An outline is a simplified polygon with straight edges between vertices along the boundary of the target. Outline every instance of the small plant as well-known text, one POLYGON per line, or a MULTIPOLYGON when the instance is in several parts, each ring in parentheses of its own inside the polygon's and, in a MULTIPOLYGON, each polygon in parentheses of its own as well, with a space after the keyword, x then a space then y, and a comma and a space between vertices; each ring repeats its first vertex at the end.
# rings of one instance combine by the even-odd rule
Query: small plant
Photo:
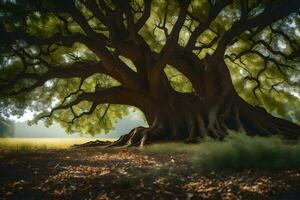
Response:
POLYGON ((248 169, 266 169, 270 170, 291 169, 300 169, 300 143, 298 142, 294 144, 288 144, 278 137, 275 136, 266 138, 260 137, 251 137, 241 134, 236 134, 232 133, 225 142, 209 141, 200 144, 202 150, 193 156, 192 163, 196 169, 203 171, 214 171, 231 170, 236 171, 248 169))
POLYGON ((230 170, 235 171, 239 171, 249 169, 266 169, 271 170, 300 169, 300 141, 295 141, 291 144, 277 136, 267 137, 251 137, 244 134, 232 132, 224 141, 218 141, 208 138, 203 139, 197 144, 171 143, 165 143, 150 145, 144 148, 142 152, 149 153, 187 153, 190 158, 191 164, 196 171, 226 171, 230 170))

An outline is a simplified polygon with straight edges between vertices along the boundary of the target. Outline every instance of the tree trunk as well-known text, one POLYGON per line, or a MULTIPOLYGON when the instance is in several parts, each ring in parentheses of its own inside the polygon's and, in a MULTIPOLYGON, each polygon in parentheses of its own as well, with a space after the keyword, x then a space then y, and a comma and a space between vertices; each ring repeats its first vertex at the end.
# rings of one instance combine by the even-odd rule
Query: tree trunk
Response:
POLYGON ((175 93, 173 97, 167 102, 163 103, 160 107, 156 107, 156 110, 151 113, 146 114, 147 118, 152 120, 148 121, 150 128, 140 127, 134 129, 129 133, 123 136, 118 140, 109 146, 142 146, 148 143, 152 143, 158 141, 184 141, 188 143, 197 142, 199 138, 206 136, 221 140, 228 135, 228 130, 233 130, 241 132, 245 132, 249 135, 254 135, 267 136, 279 134, 289 139, 294 139, 298 138, 300 127, 293 123, 286 120, 275 117, 266 112, 263 108, 250 105, 242 99, 235 92, 225 97, 216 96, 214 100, 207 101, 196 96, 188 94, 183 94, 175 93))

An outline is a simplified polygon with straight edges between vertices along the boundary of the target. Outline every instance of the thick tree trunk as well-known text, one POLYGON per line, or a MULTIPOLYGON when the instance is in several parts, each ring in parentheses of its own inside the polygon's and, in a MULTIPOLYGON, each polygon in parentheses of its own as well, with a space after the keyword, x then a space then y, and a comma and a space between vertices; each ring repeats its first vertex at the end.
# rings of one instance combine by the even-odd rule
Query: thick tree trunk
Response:
POLYGON ((249 135, 253 135, 268 136, 278 134, 290 139, 294 139, 298 138, 300 131, 300 126, 286 120, 275 117, 266 112, 263 108, 250 105, 242 99, 235 93, 229 95, 225 97, 219 96, 209 102, 198 97, 188 94, 177 94, 169 102, 158 107, 148 118, 153 120, 149 121, 150 128, 141 127, 135 128, 129 133, 123 136, 117 141, 109 146, 142 146, 148 143, 152 143, 158 141, 171 141, 178 140, 190 143, 198 141, 198 139, 207 136, 217 139, 222 139, 227 136, 229 130, 233 130, 241 132, 245 132, 249 135))

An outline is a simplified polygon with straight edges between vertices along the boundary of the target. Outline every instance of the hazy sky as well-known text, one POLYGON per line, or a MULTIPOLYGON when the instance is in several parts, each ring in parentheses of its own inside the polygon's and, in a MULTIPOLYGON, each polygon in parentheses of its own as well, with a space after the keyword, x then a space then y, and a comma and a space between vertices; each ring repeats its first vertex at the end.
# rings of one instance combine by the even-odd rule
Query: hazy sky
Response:
MULTIPOLYGON (((70 134, 65 133, 64 129, 63 129, 57 124, 52 125, 51 127, 47 128, 41 122, 36 125, 28 126, 26 122, 19 122, 15 123, 15 136, 13 137, 91 137, 90 135, 70 134)), ((95 136, 97 137, 117 137, 124 134, 128 133, 131 129, 137 126, 147 126, 146 122, 143 120, 140 113, 136 111, 137 112, 130 112, 130 114, 117 122, 115 126, 115 130, 110 131, 108 134, 99 134, 95 136)))

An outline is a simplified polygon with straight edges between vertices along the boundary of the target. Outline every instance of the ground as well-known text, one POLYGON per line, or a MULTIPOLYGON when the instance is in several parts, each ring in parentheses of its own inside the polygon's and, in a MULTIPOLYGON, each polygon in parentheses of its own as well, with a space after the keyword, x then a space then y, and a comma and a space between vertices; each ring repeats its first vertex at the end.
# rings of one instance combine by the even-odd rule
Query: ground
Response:
POLYGON ((296 188, 300 188, 300 169, 271 171, 267 170, 243 170, 238 172, 230 171, 204 173, 197 170, 191 162, 192 153, 185 151, 176 151, 170 152, 166 151, 144 150, 132 148, 128 149, 73 148, 62 149, 32 148, 22 148, 18 149, 0 148, 0 199, 15 199, 19 200, 34 199, 116 199, 252 199, 270 199, 274 200, 285 199, 299 199, 300 193, 296 188))

